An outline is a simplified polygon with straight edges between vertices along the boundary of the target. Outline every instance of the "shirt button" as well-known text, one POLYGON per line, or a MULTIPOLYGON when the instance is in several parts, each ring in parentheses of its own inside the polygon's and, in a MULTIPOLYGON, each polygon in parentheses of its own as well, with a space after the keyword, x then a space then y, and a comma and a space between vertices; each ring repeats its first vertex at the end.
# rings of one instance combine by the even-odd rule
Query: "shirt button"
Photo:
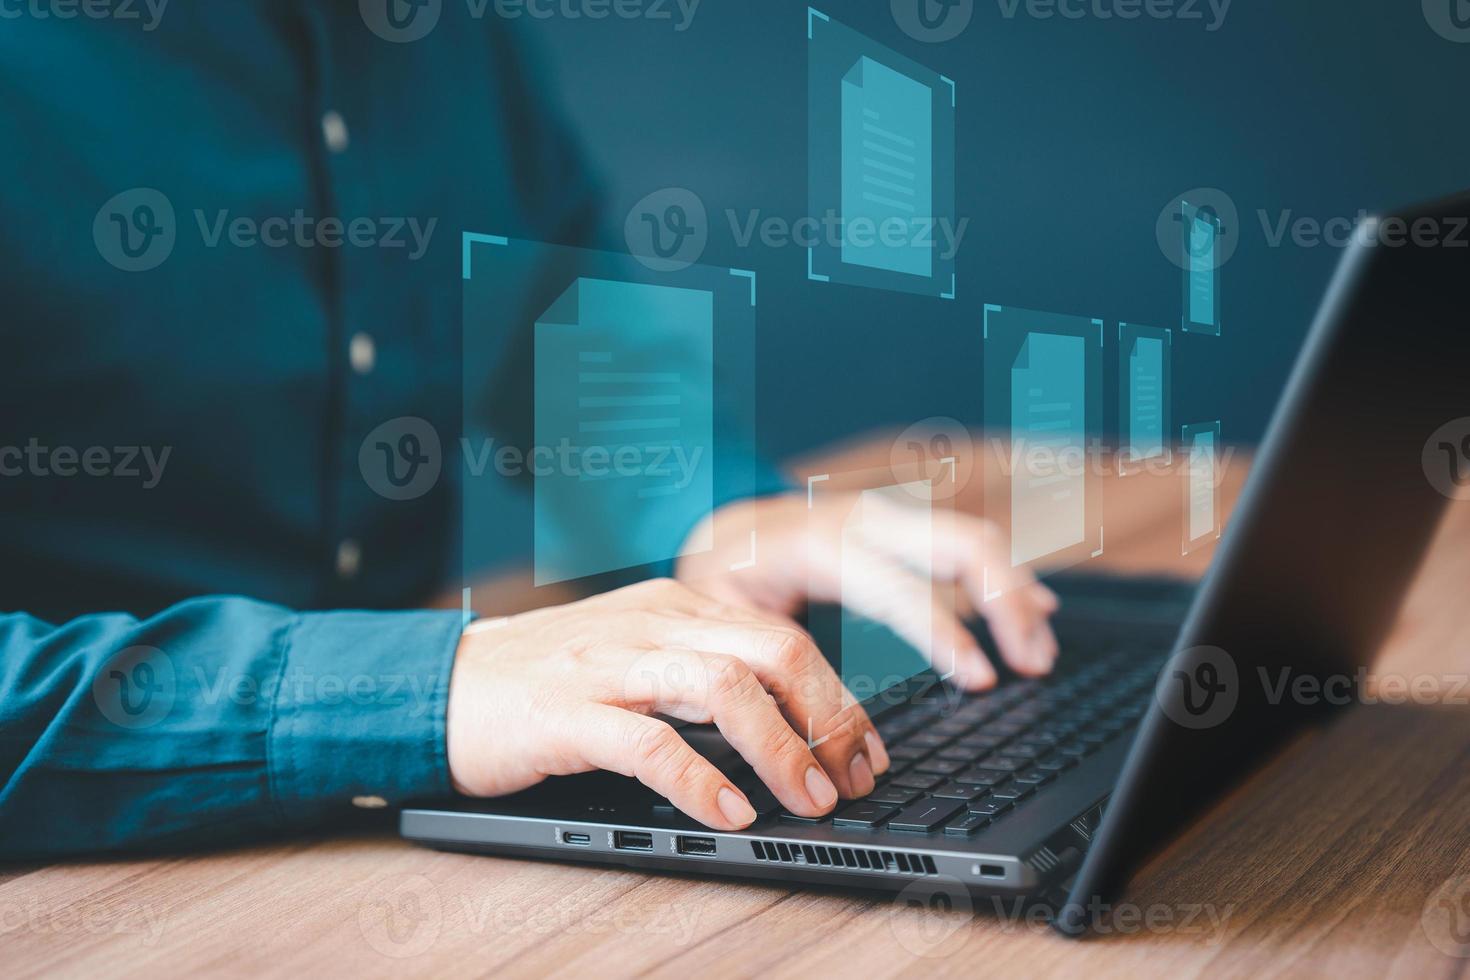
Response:
POLYGON ((349 345, 349 360, 354 371, 360 375, 370 374, 375 365, 375 343, 372 337, 366 333, 360 332, 352 336, 349 345))
POLYGON ((387 802, 383 797, 375 795, 354 796, 351 801, 353 806, 364 809, 380 809, 387 806, 387 802))
POLYGON ((340 113, 335 110, 329 110, 322 116, 321 124, 324 141, 328 149, 333 153, 341 153, 347 149, 350 141, 347 127, 344 119, 340 113))
POLYGON ((356 576, 360 567, 361 555, 361 548, 358 542, 352 539, 346 539, 339 543, 336 555, 336 571, 340 578, 349 579, 356 576))

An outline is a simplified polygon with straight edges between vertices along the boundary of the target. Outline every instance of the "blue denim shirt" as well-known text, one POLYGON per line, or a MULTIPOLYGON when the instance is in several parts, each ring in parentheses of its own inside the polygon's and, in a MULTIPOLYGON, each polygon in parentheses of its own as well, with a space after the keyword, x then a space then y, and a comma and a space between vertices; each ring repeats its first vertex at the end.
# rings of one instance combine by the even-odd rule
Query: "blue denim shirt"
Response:
POLYGON ((362 479, 357 454, 366 434, 386 420, 415 415, 450 433, 459 425, 460 231, 485 229, 530 240, 576 242, 592 223, 594 186, 507 24, 448 3, 430 35, 404 44, 379 36, 348 0, 213 0, 168 5, 158 21, 107 19, 18 16, 0 28, 0 85, 7 129, 0 154, 0 332, 0 625, 0 858, 37 858, 94 850, 181 846, 320 823, 352 812, 353 797, 403 798, 449 791, 443 732, 448 677, 462 622, 457 612, 403 611, 442 587, 454 565, 455 493, 448 479, 414 501, 387 501, 362 479))

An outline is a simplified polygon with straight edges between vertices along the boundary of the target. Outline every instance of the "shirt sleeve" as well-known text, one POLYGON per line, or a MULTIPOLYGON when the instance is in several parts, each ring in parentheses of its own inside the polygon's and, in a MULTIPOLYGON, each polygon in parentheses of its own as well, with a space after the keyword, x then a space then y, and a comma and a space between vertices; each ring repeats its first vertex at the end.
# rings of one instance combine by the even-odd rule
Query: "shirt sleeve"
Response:
POLYGON ((123 614, 87 615, 58 626, 21 613, 0 616, 0 860, 36 860, 87 852, 186 847, 305 827, 351 812, 353 797, 371 794, 392 801, 450 791, 444 732, 449 676, 463 621, 459 612, 297 612, 242 597, 191 599, 143 621, 123 614))

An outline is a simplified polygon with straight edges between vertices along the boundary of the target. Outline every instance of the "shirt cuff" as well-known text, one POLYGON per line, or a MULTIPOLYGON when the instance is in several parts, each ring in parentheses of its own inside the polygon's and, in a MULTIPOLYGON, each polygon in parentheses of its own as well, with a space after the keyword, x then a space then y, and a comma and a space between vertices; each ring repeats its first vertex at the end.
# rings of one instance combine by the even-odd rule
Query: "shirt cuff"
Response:
POLYGON ((380 797, 389 804, 422 795, 442 795, 450 792, 445 730, 448 684, 464 621, 460 612, 329 612, 300 614, 286 634, 268 739, 268 769, 272 796, 281 814, 299 822, 304 808, 331 812, 359 797, 380 797))

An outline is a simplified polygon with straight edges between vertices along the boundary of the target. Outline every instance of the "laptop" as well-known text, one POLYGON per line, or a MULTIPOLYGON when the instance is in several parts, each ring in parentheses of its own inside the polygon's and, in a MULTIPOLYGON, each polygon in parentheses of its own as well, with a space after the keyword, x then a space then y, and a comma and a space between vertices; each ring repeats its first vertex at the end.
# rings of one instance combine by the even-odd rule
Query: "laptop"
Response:
POLYGON ((922 882, 1042 905, 1065 935, 1083 934, 1151 854, 1286 741, 1345 705, 1395 619, 1397 609, 1452 494, 1470 495, 1470 445, 1434 442, 1445 425, 1470 415, 1470 325, 1460 300, 1470 255, 1407 230, 1464 227, 1470 196, 1365 220, 1340 260, 1209 571, 1200 583, 1070 576, 1053 581, 1065 602, 1055 624, 1062 650, 1055 673, 1044 679, 1005 678, 993 691, 962 695, 929 671, 872 699, 868 705, 894 763, 871 794, 814 821, 789 815, 712 729, 686 728, 684 737, 740 784, 761 816, 743 832, 717 832, 700 825, 639 784, 610 772, 557 778, 510 797, 410 806, 399 815, 404 837, 440 849, 626 865, 641 869, 901 891, 922 882), (1339 697, 1293 698, 1303 676, 1339 697))

